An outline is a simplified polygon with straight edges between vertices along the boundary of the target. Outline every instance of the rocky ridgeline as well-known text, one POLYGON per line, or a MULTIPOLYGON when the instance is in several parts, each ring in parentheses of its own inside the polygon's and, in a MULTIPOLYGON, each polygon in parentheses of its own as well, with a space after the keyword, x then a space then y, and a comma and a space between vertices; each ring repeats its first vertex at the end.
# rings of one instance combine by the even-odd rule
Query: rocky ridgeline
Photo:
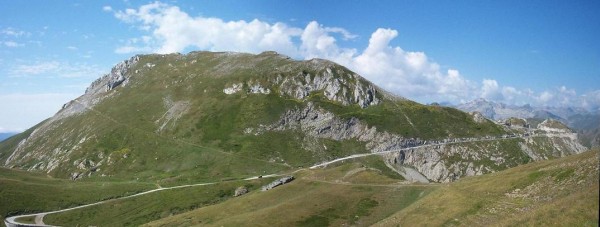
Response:
POLYGON ((135 56, 127 60, 120 62, 111 69, 111 73, 107 74, 92 82, 83 95, 72 101, 64 105, 63 108, 53 117, 61 119, 78 113, 86 111, 101 101, 109 95, 108 92, 121 85, 127 84, 132 73, 130 71, 137 63, 140 59, 140 56, 135 56))
POLYGON ((305 100, 312 92, 322 92, 323 96, 329 100, 346 105, 358 104, 362 109, 372 105, 376 105, 381 101, 377 96, 378 91, 374 85, 365 81, 358 75, 334 65, 334 63, 325 60, 315 59, 307 62, 311 68, 317 70, 317 73, 313 74, 303 70, 291 75, 284 76, 280 74, 273 78, 270 78, 268 82, 262 84, 257 81, 239 82, 230 84, 223 89, 224 93, 229 95, 241 92, 245 92, 249 94, 270 94, 272 90, 278 90, 280 95, 286 97, 291 97, 300 100, 305 100))
POLYGON ((285 177, 278 179, 266 185, 261 188, 261 191, 266 191, 270 190, 274 188, 290 182, 294 180, 294 177, 292 176, 285 176, 285 177))
POLYGON ((323 91, 323 94, 328 100, 338 102, 343 105, 358 104, 361 108, 365 108, 369 106, 378 104, 380 100, 376 96, 377 91, 371 83, 367 84, 362 82, 358 75, 349 73, 339 69, 336 70, 332 67, 327 67, 315 76, 308 73, 301 72, 293 76, 285 76, 287 77, 278 76, 275 81, 279 86, 281 95, 285 95, 293 97, 297 99, 304 99, 309 96, 311 92, 319 91, 323 91))

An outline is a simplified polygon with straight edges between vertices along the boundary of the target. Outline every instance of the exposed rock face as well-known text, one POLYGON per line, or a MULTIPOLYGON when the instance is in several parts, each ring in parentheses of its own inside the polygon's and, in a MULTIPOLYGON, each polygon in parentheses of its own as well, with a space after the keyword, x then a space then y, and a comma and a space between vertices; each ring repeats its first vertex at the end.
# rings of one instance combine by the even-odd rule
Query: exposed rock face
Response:
POLYGON ((229 95, 234 94, 242 90, 242 83, 235 83, 237 84, 233 84, 231 87, 227 87, 223 89, 223 91, 224 93, 229 95))
POLYGON ((544 120, 542 123, 538 124, 538 129, 548 132, 553 133, 572 133, 573 131, 571 130, 566 126, 562 123, 558 121, 550 119, 546 119, 548 120, 544 120))
POLYGON ((115 88, 123 83, 127 80, 126 74, 131 66, 135 64, 136 64, 139 59, 138 55, 130 60, 124 61, 118 64, 112 69, 110 74, 107 75, 108 82, 106 86, 106 90, 111 90, 115 88))
MULTIPOLYGON (((386 132, 379 132, 375 127, 371 127, 355 118, 343 120, 331 113, 308 103, 306 107, 302 109, 290 110, 283 114, 277 123, 253 129, 247 129, 246 133, 260 134, 266 131, 279 131, 297 129, 312 137, 332 139, 340 141, 354 139, 366 143, 365 149, 373 153, 377 152, 399 150, 405 148, 416 147, 407 151, 393 152, 385 155, 387 161, 393 165, 400 165, 395 167, 396 170, 411 175, 411 169, 416 170, 429 180, 436 182, 450 182, 465 176, 470 176, 493 172, 529 162, 531 160, 540 160, 582 152, 586 149, 576 141, 576 133, 559 134, 543 131, 536 137, 521 139, 508 135, 499 137, 492 141, 477 142, 481 138, 468 138, 446 139, 439 141, 430 141, 408 138, 386 132), (504 150, 515 146, 520 147, 517 154, 507 154, 504 150), (509 139, 513 141, 507 144, 502 142, 509 139), (544 142, 544 146, 535 145, 544 142)), ((413 173, 415 181, 427 182, 413 173)))
POLYGON ((470 114, 475 122, 478 123, 483 123, 487 120, 480 112, 474 111, 475 112, 471 112, 470 114))
POLYGON ((267 191, 279 186, 290 182, 294 180, 294 177, 292 176, 287 176, 276 180, 269 184, 262 187, 261 190, 262 191, 267 191))
POLYGON ((161 131, 170 124, 174 126, 176 122, 182 115, 186 113, 190 105, 190 101, 177 101, 175 102, 168 98, 163 99, 164 105, 167 110, 159 119, 154 122, 158 125, 160 125, 156 132, 160 132, 161 131))
POLYGON ((237 197, 245 194, 249 192, 249 191, 246 187, 242 186, 238 187, 234 192, 234 197, 237 197))
POLYGON ((245 131, 252 132, 257 135, 265 131, 280 131, 292 129, 299 129, 308 135, 319 138, 324 138, 336 140, 344 140, 355 139, 362 142, 367 142, 366 149, 372 152, 377 152, 390 150, 419 145, 424 143, 424 141, 417 139, 406 138, 385 132, 378 132, 376 127, 370 127, 356 118, 352 118, 345 120, 338 118, 332 113, 319 108, 309 102, 304 109, 300 109, 290 110, 283 114, 278 122, 271 125, 259 127, 255 130, 251 128, 245 131))
POLYGON ((63 108, 52 118, 60 119, 86 111, 105 98, 109 96, 108 92, 121 85, 125 85, 133 73, 129 70, 136 65, 139 60, 139 56, 135 56, 127 60, 119 63, 112 68, 111 73, 105 75, 95 81, 88 87, 83 95, 76 99, 71 101, 63 106, 63 108))
POLYGON ((396 165, 412 167, 431 181, 436 182, 450 182, 458 179, 461 177, 479 175, 486 173, 493 172, 497 169, 502 169, 503 165, 513 166, 519 163, 507 164, 507 160, 503 158, 505 155, 495 149, 498 145, 495 141, 488 143, 479 143, 479 146, 474 147, 466 146, 466 144, 435 145, 419 147, 397 153, 391 153, 384 156, 387 161, 396 165), (486 160, 492 160, 494 163, 482 164, 486 160))
POLYGON ((297 99, 305 99, 311 92, 318 91, 323 91, 323 95, 329 100, 338 102, 344 105, 357 104, 363 108, 377 104, 381 101, 376 97, 377 91, 371 84, 362 83, 357 74, 351 74, 340 69, 336 70, 329 66, 325 66, 320 73, 313 75, 309 73, 302 72, 292 76, 278 77, 276 81, 280 88, 280 94, 293 97, 297 99))
POLYGON ((272 91, 268 88, 262 86, 259 82, 254 82, 252 81, 248 83, 248 92, 254 94, 270 94, 271 92, 272 91))
POLYGON ((377 105, 381 100, 377 97, 378 91, 372 84, 365 81, 361 77, 346 70, 334 67, 333 63, 323 60, 311 60, 308 64, 318 73, 314 74, 304 71, 291 75, 279 75, 262 83, 257 81, 237 82, 229 85, 223 89, 224 93, 229 95, 237 93, 245 89, 248 94, 270 94, 272 90, 279 90, 279 95, 290 97, 301 100, 305 100, 312 92, 321 92, 324 97, 331 101, 337 102, 343 105, 351 105, 356 104, 363 108, 373 105, 377 105))

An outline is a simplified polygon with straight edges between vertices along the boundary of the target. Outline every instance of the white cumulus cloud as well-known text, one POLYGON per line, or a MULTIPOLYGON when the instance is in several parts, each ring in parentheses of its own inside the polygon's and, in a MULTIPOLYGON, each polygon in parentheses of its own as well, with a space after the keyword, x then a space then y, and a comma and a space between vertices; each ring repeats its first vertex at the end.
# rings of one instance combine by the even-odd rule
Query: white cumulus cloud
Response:
MULTIPOLYGON (((193 47, 206 50, 219 51, 260 52, 264 50, 273 50, 288 54, 295 55, 297 50, 291 39, 301 33, 300 29, 288 27, 285 23, 276 23, 272 24, 255 19, 251 21, 224 21, 218 18, 204 17, 192 17, 175 6, 171 6, 160 2, 157 2, 142 6, 138 9, 127 9, 123 11, 116 11, 115 15, 118 19, 130 23, 137 23, 141 30, 151 31, 155 45, 151 45, 153 51, 159 53, 169 53, 182 51, 188 47, 193 47)), ((131 46, 127 49, 145 49, 145 47, 131 46)))
POLYGON ((429 60, 425 53, 406 51, 399 47, 390 46, 390 41, 397 37, 398 31, 391 29, 377 29, 370 37, 368 46, 361 52, 354 48, 345 48, 338 45, 337 39, 353 39, 358 37, 344 28, 323 26, 316 21, 311 21, 303 28, 293 27, 281 22, 271 23, 255 19, 251 21, 225 21, 219 18, 209 17, 192 17, 178 7, 159 2, 154 2, 135 9, 114 10, 115 17, 124 22, 133 24, 150 35, 150 39, 140 42, 140 38, 132 38, 116 49, 117 53, 153 52, 162 53, 181 52, 188 48, 216 51, 231 51, 257 53, 268 50, 273 50, 293 57, 302 59, 319 58, 329 59, 346 66, 379 85, 397 94, 412 98, 434 100, 441 97, 459 100, 470 94, 476 84, 467 80, 461 76, 458 70, 452 69, 443 70, 438 64, 429 60))
POLYGON ((512 103, 530 103, 540 105, 567 105, 592 106, 596 105, 599 91, 579 96, 565 87, 537 93, 527 89, 520 90, 511 86, 503 86, 495 79, 486 79, 480 82, 469 81, 457 69, 443 68, 437 63, 433 61, 423 52, 406 50, 390 43, 399 35, 397 30, 386 28, 378 28, 371 34, 367 47, 362 50, 340 46, 338 40, 354 39, 358 36, 343 28, 326 26, 312 20, 304 27, 294 27, 281 22, 267 22, 256 19, 250 21, 240 20, 225 21, 219 18, 199 16, 194 17, 183 11, 179 7, 159 2, 154 2, 135 9, 115 10, 105 7, 103 11, 112 12, 117 19, 135 26, 146 35, 125 40, 114 52, 125 54, 151 52, 162 53, 182 52, 186 50, 195 49, 215 51, 229 51, 259 53, 263 51, 272 50, 300 59, 322 58, 332 60, 349 68, 378 85, 394 93, 420 102, 449 101, 454 103, 468 101, 477 97, 512 103))

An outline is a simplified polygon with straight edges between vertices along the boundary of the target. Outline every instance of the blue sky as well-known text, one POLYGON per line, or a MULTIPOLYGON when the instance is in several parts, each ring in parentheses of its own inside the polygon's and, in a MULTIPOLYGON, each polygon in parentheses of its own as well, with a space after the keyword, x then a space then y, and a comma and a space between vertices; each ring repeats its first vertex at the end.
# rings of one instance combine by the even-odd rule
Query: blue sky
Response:
POLYGON ((298 59, 326 58, 347 66, 378 85, 395 93, 423 103, 446 101, 456 103, 482 98, 519 105, 528 103, 539 106, 569 106, 596 109, 600 106, 600 11, 600 1, 291 1, 183 1, 139 2, 57 1, 50 3, 38 1, 5 1, 0 8, 0 131, 21 131, 52 115, 66 102, 79 96, 92 81, 109 71, 113 65, 135 54, 144 53, 187 52, 193 50, 234 51, 258 53, 267 50, 274 50, 298 59))

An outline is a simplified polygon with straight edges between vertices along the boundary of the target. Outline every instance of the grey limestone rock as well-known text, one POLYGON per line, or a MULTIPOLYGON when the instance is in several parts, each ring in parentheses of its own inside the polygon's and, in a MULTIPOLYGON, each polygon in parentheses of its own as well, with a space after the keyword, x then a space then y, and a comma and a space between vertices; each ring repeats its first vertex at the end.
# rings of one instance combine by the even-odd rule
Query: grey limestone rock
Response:
POLYGON ((473 111, 475 112, 471 112, 470 114, 475 122, 478 123, 484 123, 486 122, 486 118, 481 113, 477 111, 473 111))
POLYGON ((290 182, 294 180, 295 178, 292 176, 285 176, 285 177, 278 179, 274 181, 269 184, 262 187, 261 190, 262 191, 267 191, 279 186, 290 182))
POLYGON ((242 186, 238 187, 234 192, 234 197, 237 197, 245 194, 249 192, 249 191, 246 187, 242 186))

